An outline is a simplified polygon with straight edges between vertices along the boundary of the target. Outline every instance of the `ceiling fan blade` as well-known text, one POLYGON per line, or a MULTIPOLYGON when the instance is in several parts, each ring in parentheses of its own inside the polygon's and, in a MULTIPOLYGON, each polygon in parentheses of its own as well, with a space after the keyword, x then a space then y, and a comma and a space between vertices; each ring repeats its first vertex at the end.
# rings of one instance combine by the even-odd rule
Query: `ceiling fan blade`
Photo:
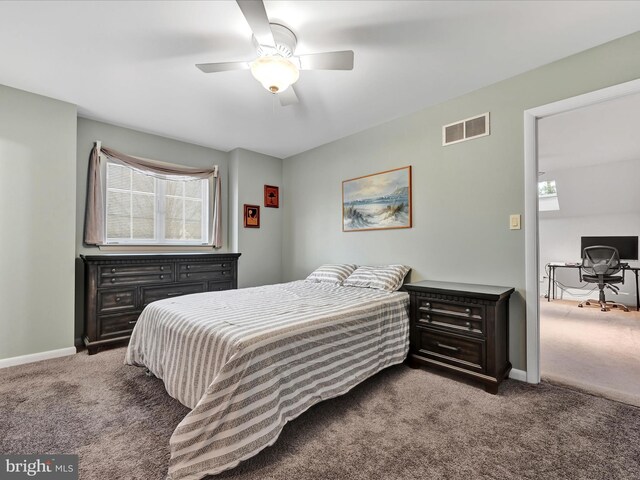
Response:
POLYGON ((300 62, 300 70, 352 70, 354 62, 354 52, 350 50, 345 51, 341 51, 304 55, 297 56, 300 62))
POLYGON ((223 63, 216 63, 196 64, 196 67, 205 73, 213 73, 226 71, 241 70, 249 69, 251 65, 247 62, 225 62, 223 63))
POLYGON ((256 39, 260 45, 275 47, 275 42, 268 17, 265 8, 264 3, 260 0, 236 0, 238 5, 240 8, 256 39))
POLYGON ((293 104, 297 104, 299 101, 296 93, 292 85, 283 92, 278 94, 279 101, 282 106, 288 106, 293 104))

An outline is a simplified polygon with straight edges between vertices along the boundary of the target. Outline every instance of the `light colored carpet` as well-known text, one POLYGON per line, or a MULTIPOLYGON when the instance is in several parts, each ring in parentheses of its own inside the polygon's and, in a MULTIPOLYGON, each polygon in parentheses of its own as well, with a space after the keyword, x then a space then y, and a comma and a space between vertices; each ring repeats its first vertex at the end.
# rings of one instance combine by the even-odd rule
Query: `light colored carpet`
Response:
POLYGON ((595 307, 577 307, 577 302, 564 300, 548 302, 542 300, 540 304, 540 364, 542 378, 555 383, 565 384, 627 403, 640 406, 640 313, 634 310, 627 312, 614 309, 604 313, 595 307))
MULTIPOLYGON (((383 371, 341 397, 320 403, 286 426, 278 441, 255 457, 215 478, 242 480, 513 479, 640 479, 640 408, 548 384, 534 385, 508 380, 501 386, 499 395, 488 395, 483 389, 426 371, 399 365, 383 371)), ((168 443, 172 431, 188 410, 168 396, 160 380, 145 376, 142 369, 123 365, 124 349, 116 349, 89 356, 85 354, 0 370, 0 453, 79 453, 81 480, 161 480, 165 476, 169 454, 168 443)))

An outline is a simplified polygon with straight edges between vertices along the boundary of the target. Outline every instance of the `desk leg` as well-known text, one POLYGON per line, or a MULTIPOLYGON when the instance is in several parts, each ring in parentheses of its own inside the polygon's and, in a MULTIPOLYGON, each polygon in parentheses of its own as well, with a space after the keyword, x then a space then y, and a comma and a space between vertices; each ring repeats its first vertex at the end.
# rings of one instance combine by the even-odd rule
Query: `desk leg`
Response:
POLYGON ((640 300, 638 282, 638 270, 634 270, 635 275, 636 289, 636 310, 639 311, 640 311, 640 300))
POLYGON ((555 278, 556 270, 554 266, 553 271, 553 287, 552 285, 553 293, 553 298, 555 301, 557 294, 557 288, 555 278))
POLYGON ((550 302, 551 296, 551 278, 553 267, 549 266, 548 285, 547 300, 549 302, 550 302))

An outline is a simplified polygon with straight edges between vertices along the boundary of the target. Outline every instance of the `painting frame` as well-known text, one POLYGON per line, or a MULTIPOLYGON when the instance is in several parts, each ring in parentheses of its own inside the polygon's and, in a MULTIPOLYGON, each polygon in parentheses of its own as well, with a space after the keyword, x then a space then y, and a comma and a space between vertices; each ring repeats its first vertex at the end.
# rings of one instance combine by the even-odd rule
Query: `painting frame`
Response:
POLYGON ((279 187, 270 185, 264 185, 264 206, 268 208, 279 208, 279 187))
POLYGON ((342 182, 342 232, 350 232, 412 228, 412 165, 397 168, 349 179, 342 182))
POLYGON ((260 206, 256 205, 244 204, 244 228, 260 228, 260 206))

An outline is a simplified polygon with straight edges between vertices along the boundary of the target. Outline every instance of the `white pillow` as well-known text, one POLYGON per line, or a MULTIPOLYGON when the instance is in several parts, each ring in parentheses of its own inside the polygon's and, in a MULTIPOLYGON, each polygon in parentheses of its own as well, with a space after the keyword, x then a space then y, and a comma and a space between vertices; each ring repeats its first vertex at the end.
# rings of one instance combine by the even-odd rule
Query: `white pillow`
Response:
POLYGON ((306 279, 308 281, 329 283, 341 285, 346 278, 356 269, 356 265, 350 264, 327 264, 321 266, 309 275, 306 279))
POLYGON ((403 265, 388 265, 386 266, 359 266, 347 279, 343 281, 343 285, 356 287, 378 289, 392 292, 397 290, 402 286, 404 278, 411 268, 403 265))

